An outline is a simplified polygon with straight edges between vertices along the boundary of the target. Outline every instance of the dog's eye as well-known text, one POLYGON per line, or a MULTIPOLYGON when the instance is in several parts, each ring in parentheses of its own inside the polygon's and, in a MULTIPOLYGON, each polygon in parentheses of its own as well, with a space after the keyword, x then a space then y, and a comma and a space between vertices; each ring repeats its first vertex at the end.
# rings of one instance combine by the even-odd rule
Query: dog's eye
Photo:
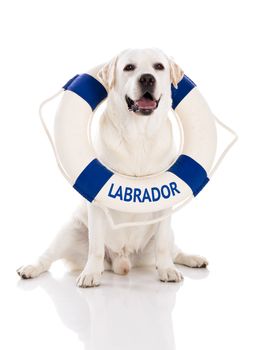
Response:
POLYGON ((134 71, 136 67, 134 66, 136 65, 130 64, 129 64, 124 67, 124 71, 134 71))
POLYGON ((154 69, 157 70, 164 70, 165 69, 162 63, 157 63, 155 64, 154 65, 154 69))

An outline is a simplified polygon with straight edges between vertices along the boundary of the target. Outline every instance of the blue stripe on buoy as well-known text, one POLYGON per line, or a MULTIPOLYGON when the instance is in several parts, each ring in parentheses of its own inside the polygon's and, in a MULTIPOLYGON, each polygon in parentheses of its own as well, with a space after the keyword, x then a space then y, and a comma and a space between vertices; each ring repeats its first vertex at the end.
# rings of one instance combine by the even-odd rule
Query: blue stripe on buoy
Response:
POLYGON ((108 169, 103 165, 96 159, 93 159, 82 172, 78 177, 73 187, 84 197, 91 202, 94 200, 98 193, 109 179, 113 176, 113 172, 108 169))
POLYGON ((96 108, 99 103, 107 97, 107 92, 103 85, 95 78, 88 74, 83 74, 75 76, 66 83, 62 88, 66 90, 72 91, 78 95, 82 98, 91 106, 92 110, 96 108))
POLYGON ((196 86, 194 82, 188 77, 185 74, 183 78, 181 81, 180 81, 176 88, 172 85, 171 84, 172 103, 172 107, 175 111, 175 109, 178 105, 192 89, 196 86))
POLYGON ((63 87, 64 90, 66 90, 71 84, 79 75, 78 73, 77 75, 76 75, 67 82, 63 87))
POLYGON ((168 171, 173 173, 186 183, 190 187, 192 191, 195 197, 203 188, 207 184, 209 180, 206 171, 200 164, 190 157, 186 155, 180 155, 176 161, 168 170, 168 171))

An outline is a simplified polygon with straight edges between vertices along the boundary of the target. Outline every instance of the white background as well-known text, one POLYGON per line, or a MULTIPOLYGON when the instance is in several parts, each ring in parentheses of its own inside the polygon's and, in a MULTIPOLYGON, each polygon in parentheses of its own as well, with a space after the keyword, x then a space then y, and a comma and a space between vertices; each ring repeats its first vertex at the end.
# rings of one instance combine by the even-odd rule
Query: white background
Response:
POLYGON ((267 176, 268 123, 267 92, 267 12, 265 1, 212 1, 139 1, 49 1, 11 1, 1 2, 0 16, 1 50, 0 86, 1 108, 0 148, 1 152, 1 304, 1 349, 138 349, 267 349, 267 294, 267 176), (71 77, 109 59, 127 47, 158 47, 174 57, 184 70, 198 85, 216 115, 236 130, 240 138, 207 187, 198 198, 176 215, 173 220, 177 242, 184 250, 205 255, 210 261, 209 272, 183 268, 185 279, 182 285, 164 285, 157 281, 154 271, 132 271, 128 278, 105 274, 102 286, 94 290, 78 290, 75 286, 75 276, 67 274, 60 263, 50 273, 31 281, 20 281, 15 273, 17 267, 31 261, 48 243, 79 202, 79 197, 65 181, 58 170, 51 150, 38 118, 38 105, 42 100, 55 92, 71 77))

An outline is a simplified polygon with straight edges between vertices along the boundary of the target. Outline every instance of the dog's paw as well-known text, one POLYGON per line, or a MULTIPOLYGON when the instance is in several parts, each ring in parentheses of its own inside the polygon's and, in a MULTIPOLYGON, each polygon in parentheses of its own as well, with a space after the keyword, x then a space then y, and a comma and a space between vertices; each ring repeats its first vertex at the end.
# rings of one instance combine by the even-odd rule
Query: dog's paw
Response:
POLYGON ((176 257, 174 262, 177 264, 179 264, 194 268, 205 268, 208 266, 208 262, 207 259, 201 256, 197 255, 190 255, 182 253, 179 253, 176 257))
POLYGON ((83 271, 79 276, 77 279, 77 286, 81 288, 96 287, 100 285, 101 277, 101 273, 87 273, 83 271))
POLYGON ((17 270, 18 275, 23 279, 29 279, 34 278, 40 275, 44 271, 42 267, 38 265, 27 265, 23 266, 18 269, 17 270))
POLYGON ((189 258, 189 265, 187 266, 201 268, 206 268, 208 265, 209 264, 207 259, 204 257, 196 255, 190 255, 189 258))
POLYGON ((160 281, 165 282, 179 282, 183 280, 183 275, 178 271, 174 268, 168 268, 164 269, 158 269, 158 272, 160 281))

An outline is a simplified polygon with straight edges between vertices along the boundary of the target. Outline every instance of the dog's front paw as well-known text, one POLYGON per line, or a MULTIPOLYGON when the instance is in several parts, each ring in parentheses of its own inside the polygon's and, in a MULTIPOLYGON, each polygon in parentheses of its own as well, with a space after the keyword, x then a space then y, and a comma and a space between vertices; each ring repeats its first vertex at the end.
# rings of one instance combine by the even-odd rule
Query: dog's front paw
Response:
POLYGON ((38 276, 43 272, 46 271, 42 268, 41 264, 40 266, 36 264, 37 265, 27 265, 23 266, 18 269, 17 270, 18 275, 23 279, 29 279, 34 278, 38 276))
POLYGON ((77 286, 81 288, 96 287, 100 285, 101 275, 101 273, 89 273, 85 271, 83 271, 79 276, 77 279, 77 286))
POLYGON ((183 275, 178 271, 174 268, 167 268, 163 269, 158 269, 158 272, 160 281, 165 282, 179 282, 183 280, 183 275))

